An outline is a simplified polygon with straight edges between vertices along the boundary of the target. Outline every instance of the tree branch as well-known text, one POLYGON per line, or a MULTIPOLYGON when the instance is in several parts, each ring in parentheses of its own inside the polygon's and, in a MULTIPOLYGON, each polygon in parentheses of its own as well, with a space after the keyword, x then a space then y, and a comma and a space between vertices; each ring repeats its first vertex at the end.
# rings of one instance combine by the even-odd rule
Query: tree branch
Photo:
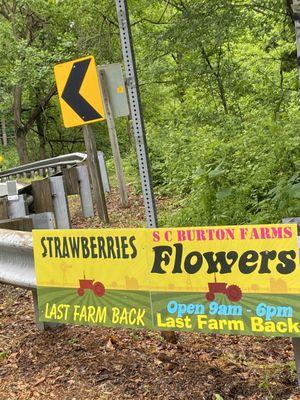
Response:
POLYGON ((100 10, 99 14, 103 17, 104 20, 108 22, 112 25, 113 25, 119 29, 119 27, 118 23, 109 18, 109 17, 102 12, 100 10))
POLYGON ((0 10, 0 14, 9 21, 11 21, 10 13, 7 5, 4 0, 3 0, 1 6, 0 10))
POLYGON ((31 129, 39 115, 43 113, 43 112, 47 107, 48 106, 51 99, 57 93, 57 89, 55 84, 53 84, 53 85, 47 94, 44 98, 40 103, 31 113, 26 124, 24 124, 24 131, 27 132, 31 129))

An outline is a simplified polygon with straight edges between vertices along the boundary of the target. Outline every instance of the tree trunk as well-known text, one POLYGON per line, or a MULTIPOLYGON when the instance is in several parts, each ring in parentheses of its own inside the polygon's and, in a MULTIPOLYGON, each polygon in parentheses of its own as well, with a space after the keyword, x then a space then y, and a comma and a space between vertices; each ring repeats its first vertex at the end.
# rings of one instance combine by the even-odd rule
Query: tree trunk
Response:
POLYGON ((46 159, 46 147, 45 149, 46 142, 45 138, 44 121, 43 117, 41 115, 37 118, 36 123, 38 133, 39 141, 39 159, 41 160, 46 159))
POLYGON ((22 90, 22 86, 18 84, 14 86, 13 93, 13 105, 14 127, 14 131, 16 142, 17 151, 19 156, 20 161, 20 165, 28 163, 28 156, 26 144, 26 133, 22 127, 21 118, 21 110, 22 90))
POLYGON ((44 136, 39 136, 39 159, 42 160, 46 159, 46 145, 45 147, 46 143, 45 138, 44 136))
POLYGON ((1 118, 2 135, 2 143, 4 147, 7 147, 7 136, 6 125, 5 118, 3 115, 1 118))
POLYGON ((16 144, 17 150, 19 157, 21 166, 22 165, 26 164, 29 162, 26 144, 26 137, 21 128, 21 133, 17 133, 16 136, 16 144))

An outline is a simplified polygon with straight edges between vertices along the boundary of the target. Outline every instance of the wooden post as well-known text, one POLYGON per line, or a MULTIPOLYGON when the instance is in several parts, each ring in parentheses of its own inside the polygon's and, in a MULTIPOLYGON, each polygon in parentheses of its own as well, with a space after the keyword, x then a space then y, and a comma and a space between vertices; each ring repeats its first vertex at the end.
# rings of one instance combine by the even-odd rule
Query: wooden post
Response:
MULTIPOLYGON (((34 181, 31 183, 33 200, 33 207, 35 214, 48 213, 53 213, 55 216, 55 220, 57 229, 70 229, 71 227, 69 210, 67 198, 63 176, 56 176, 37 181, 34 181)), ((34 217, 33 222, 37 225, 41 225, 42 222, 39 222, 38 217, 34 217)), ((53 223, 50 220, 49 224, 53 223)), ((48 219, 51 220, 51 217, 48 219)), ((48 218, 46 215, 46 219, 48 218)))
POLYGON ((92 194, 87 166, 85 165, 81 165, 76 167, 77 172, 78 176, 78 180, 80 195, 82 211, 84 217, 86 218, 90 217, 94 217, 94 212, 92 194))
POLYGON ((76 168, 72 167, 73 168, 68 168, 64 169, 63 174, 65 181, 67 195, 72 195, 79 194, 79 187, 78 176, 76 168))
POLYGON ((85 145, 87 152, 87 161, 89 172, 91 178, 94 196, 99 217, 104 223, 109 223, 109 219, 107 209, 105 197, 98 159, 95 137, 91 127, 88 125, 84 125, 83 128, 84 137, 85 145))
POLYGON ((27 217, 26 218, 22 218, 8 219, 0 221, 0 227, 1 229, 5 229, 19 231, 24 231, 31 232, 33 228, 33 220, 27 217))
POLYGON ((7 198, 0 198, 0 221, 3 220, 7 219, 9 218, 8 213, 8 207, 7 198))
POLYGON ((119 147, 113 114, 111 108, 109 96, 107 88, 105 73, 106 72, 102 69, 99 70, 100 85, 102 96, 109 135, 114 161, 117 178, 119 190, 120 194, 121 204, 124 207, 128 206, 128 198, 126 184, 123 170, 122 166, 122 162, 119 147))
POLYGON ((34 199, 33 207, 36 214, 47 212, 55 212, 53 203, 52 192, 49 178, 47 178, 42 180, 36 181, 32 181, 31 183, 33 199, 34 199))

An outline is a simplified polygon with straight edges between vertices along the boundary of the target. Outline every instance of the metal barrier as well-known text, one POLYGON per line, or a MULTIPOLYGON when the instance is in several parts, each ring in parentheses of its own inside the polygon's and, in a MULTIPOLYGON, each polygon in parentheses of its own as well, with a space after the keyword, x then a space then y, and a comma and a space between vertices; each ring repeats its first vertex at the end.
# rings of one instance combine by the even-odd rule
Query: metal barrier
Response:
POLYGON ((50 168, 55 168, 64 166, 68 166, 79 165, 85 162, 87 158, 87 154, 76 152, 78 153, 73 153, 52 158, 38 161, 24 165, 16 167, 0 172, 0 180, 4 178, 20 174, 33 172, 50 168))
POLYGON ((0 229, 0 282, 28 289, 36 289, 36 281, 34 263, 33 252, 32 233, 0 229))
POLYGON ((0 284, 2 283, 31 290, 32 291, 36 326, 43 331, 45 327, 55 327, 57 324, 48 323, 46 324, 39 321, 38 309, 37 290, 34 261, 33 250, 32 233, 0 229, 0 284))
MULTIPOLYGON (((82 214, 84 218, 95 217, 94 210, 92 187, 89 176, 90 176, 87 163, 87 155, 83 153, 75 153, 40 161, 0 172, 0 229, 9 229, 26 231, 30 230, 30 223, 28 219, 24 221, 27 217, 31 216, 33 228, 47 228, 49 224, 39 223, 45 220, 44 213, 53 213, 56 222, 55 227, 61 229, 67 229, 71 228, 71 221, 68 200, 69 195, 80 195, 82 214), (27 174, 30 173, 34 178, 35 170, 39 173, 38 179, 31 179, 31 184, 23 184, 9 178, 13 175, 27 174), (48 176, 44 178, 46 169, 48 176), (1 180, 6 180, 2 184, 1 180), (19 220, 18 225, 16 220, 19 220)), ((109 179, 103 152, 98 152, 98 160, 104 191, 109 192, 110 190, 109 179)), ((96 188, 93 191, 95 196, 96 188)))

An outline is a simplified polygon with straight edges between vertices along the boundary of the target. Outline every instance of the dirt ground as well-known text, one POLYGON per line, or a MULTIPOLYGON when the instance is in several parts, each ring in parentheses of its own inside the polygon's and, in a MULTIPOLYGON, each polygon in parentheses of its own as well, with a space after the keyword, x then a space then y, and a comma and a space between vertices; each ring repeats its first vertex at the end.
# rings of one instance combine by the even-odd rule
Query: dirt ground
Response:
MULTIPOLYGON (((32 300, 30 292, 0 284, 0 400, 16 399, 21 400, 42 399, 72 400, 165 399, 182 400, 262 399, 295 400, 300 398, 297 386, 294 358, 290 339, 275 338, 271 339, 244 336, 202 335, 194 333, 181 333, 177 344, 170 344, 163 340, 158 332, 108 329, 77 326, 65 326, 45 331, 38 331, 35 326, 32 300)), ((109 203, 109 210, 113 226, 137 226, 143 217, 142 197, 131 194, 131 207, 124 212, 120 213, 116 204, 114 193, 109 203)), ((78 209, 78 203, 75 198, 71 203, 73 226, 82 227, 100 226, 96 219, 82 220, 78 209)))

